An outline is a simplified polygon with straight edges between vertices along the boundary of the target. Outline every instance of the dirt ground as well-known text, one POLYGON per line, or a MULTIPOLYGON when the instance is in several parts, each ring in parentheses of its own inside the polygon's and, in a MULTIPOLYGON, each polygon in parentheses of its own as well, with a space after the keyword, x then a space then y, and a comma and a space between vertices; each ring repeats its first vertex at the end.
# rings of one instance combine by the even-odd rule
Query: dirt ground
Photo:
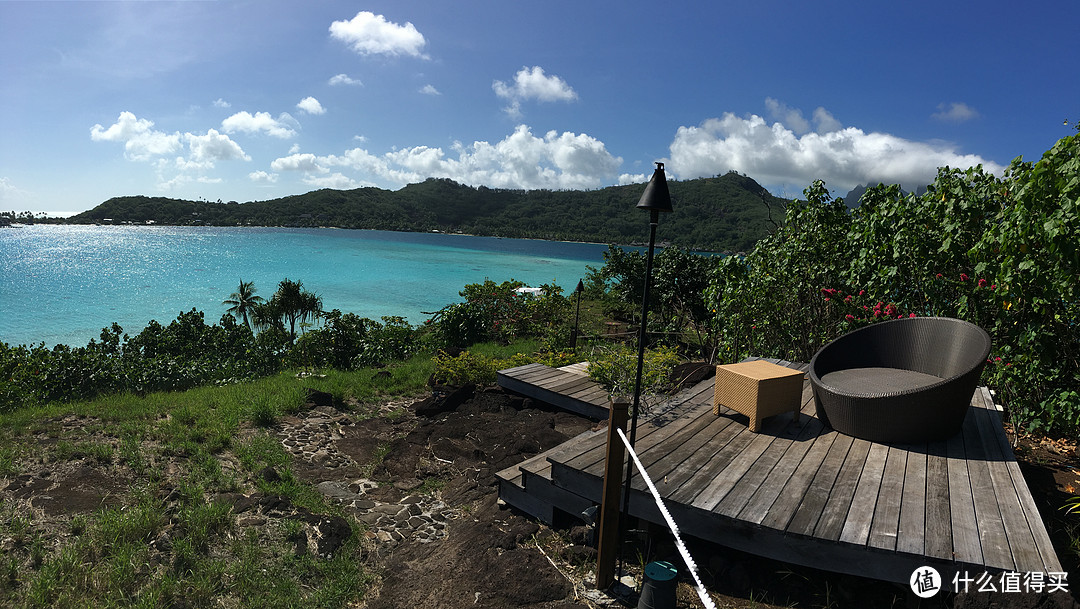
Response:
MULTIPOLYGON (((495 473, 596 426, 595 422, 493 389, 479 392, 448 411, 438 413, 431 400, 397 401, 369 411, 316 400, 301 414, 283 419, 275 430, 292 455, 292 472, 341 503, 347 516, 363 522, 369 567, 378 574, 376 585, 358 605, 364 609, 429 608, 435 609, 520 607, 530 609, 636 606, 633 590, 623 589, 615 596, 598 593, 588 584, 596 552, 587 544, 588 530, 582 526, 554 530, 498 502, 495 473)), ((763 559, 688 539, 716 606, 741 609, 783 607, 838 607, 1076 608, 1080 582, 1070 582, 1071 595, 976 594, 939 596, 922 602, 905 586, 828 573, 763 559)), ((66 522, 73 514, 88 513, 123 496, 123 482, 109 475, 108 466, 88 457, 58 466, 45 463, 25 469, 19 477, 0 482, 0 499, 29 501, 45 521, 66 522)), ((1065 515, 1059 508, 1080 489, 1080 463, 1074 443, 1023 436, 1016 453, 1067 572, 1078 573, 1080 515, 1065 515)), ((638 565, 653 559, 676 559, 670 542, 659 533, 628 545, 624 562, 630 575, 640 576, 638 565)), ((269 496, 232 497, 239 526, 259 526, 286 508, 269 496)), ((349 531, 345 523, 313 517, 312 543, 324 554, 349 531)), ((678 589, 679 607, 704 606, 686 582, 678 589)), ((75 416, 56 421, 70 432, 84 423, 75 416)))

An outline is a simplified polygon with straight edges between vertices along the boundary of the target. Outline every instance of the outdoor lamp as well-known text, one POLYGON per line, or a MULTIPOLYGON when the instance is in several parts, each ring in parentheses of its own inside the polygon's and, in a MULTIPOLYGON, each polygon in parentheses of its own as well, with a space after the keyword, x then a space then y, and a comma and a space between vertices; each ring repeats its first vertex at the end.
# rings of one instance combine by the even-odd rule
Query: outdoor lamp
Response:
MULTIPOLYGON (((641 311, 641 317, 638 340, 638 353, 633 405, 629 438, 631 445, 634 443, 639 409, 645 344, 647 339, 647 319, 656 231, 660 212, 669 213, 673 211, 663 163, 656 161, 656 168, 636 207, 650 212, 650 234, 641 311)), ((627 490, 629 490, 629 474, 632 470, 628 469, 627 490)))
MULTIPOLYGON (((647 319, 656 231, 660 212, 668 213, 673 211, 663 163, 656 161, 656 168, 636 207, 650 212, 650 236, 647 257, 638 341, 638 355, 630 427, 628 439, 631 447, 635 444, 637 423, 640 407, 641 386, 642 380, 644 352, 647 336, 647 319)), ((629 516, 629 504, 633 467, 632 463, 627 463, 624 491, 623 511, 629 516)))

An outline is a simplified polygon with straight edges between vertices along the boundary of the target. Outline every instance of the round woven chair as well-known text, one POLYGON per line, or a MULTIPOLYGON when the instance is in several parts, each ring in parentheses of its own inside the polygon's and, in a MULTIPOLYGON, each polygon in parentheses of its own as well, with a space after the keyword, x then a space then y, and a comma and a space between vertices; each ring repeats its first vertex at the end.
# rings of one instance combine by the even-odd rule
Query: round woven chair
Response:
POLYGON ((937 317, 917 317, 887 321, 855 330, 825 345, 812 358, 809 371, 818 419, 838 432, 876 442, 891 443, 916 443, 946 439, 960 431, 991 346, 990 336, 978 326, 961 320, 937 317))

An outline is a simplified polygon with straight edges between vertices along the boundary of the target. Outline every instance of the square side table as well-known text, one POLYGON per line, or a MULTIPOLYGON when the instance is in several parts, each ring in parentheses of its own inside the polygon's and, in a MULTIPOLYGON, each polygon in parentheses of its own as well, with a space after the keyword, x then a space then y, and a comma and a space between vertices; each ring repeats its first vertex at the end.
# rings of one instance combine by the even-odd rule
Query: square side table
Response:
POLYGON ((718 415, 720 404, 749 417, 749 429, 753 432, 759 431, 763 418, 791 411, 795 421, 799 421, 804 372, 760 360, 717 366, 713 402, 713 413, 718 415))

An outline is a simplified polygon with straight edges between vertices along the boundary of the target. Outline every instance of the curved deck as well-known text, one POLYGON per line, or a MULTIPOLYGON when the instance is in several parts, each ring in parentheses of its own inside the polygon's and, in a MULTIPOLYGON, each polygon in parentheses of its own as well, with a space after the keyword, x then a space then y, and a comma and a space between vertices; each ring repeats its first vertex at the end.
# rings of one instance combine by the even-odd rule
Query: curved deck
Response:
MULTIPOLYGON (((710 378, 655 409, 638 430, 636 450, 682 532, 757 555, 828 570, 906 583, 917 566, 932 565, 950 582, 954 573, 965 571, 1061 572, 1061 567, 1001 424, 1001 415, 985 387, 977 389, 961 433, 947 441, 913 445, 886 445, 856 439, 825 428, 815 417, 810 382, 804 381, 802 417, 798 423, 787 413, 766 420, 759 434, 748 431, 746 417, 722 408, 720 417, 712 414, 712 382, 710 378)), ((575 514, 601 500, 605 433, 589 432, 499 474, 501 499, 548 522, 560 511, 575 514)), ((640 477, 635 476, 629 513, 658 524, 663 521, 640 477)), ((806 364, 779 363, 805 371, 806 364)))

